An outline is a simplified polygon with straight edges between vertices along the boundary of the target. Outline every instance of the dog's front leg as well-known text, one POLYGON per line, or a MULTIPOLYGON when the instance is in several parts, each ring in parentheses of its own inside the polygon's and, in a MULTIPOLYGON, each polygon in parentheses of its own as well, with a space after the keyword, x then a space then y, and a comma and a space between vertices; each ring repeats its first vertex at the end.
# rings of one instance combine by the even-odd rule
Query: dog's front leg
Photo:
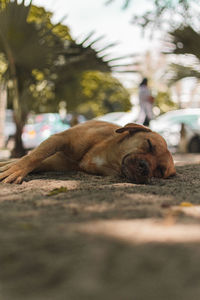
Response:
POLYGON ((60 134, 55 134, 46 140, 38 146, 38 147, 28 154, 15 162, 15 160, 13 163, 0 167, 0 180, 1 180, 5 183, 17 183, 17 184, 21 183, 26 175, 35 169, 37 169, 40 165, 43 160, 59 151, 61 151, 64 145, 64 140, 62 135, 60 134))

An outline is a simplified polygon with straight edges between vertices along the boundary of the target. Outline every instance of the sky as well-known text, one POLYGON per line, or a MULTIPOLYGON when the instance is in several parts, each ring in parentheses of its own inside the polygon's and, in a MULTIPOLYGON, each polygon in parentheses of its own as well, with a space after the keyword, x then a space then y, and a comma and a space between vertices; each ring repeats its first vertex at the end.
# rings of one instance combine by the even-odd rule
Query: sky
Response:
MULTIPOLYGON (((104 35, 105 36, 98 46, 102 48, 112 42, 117 42, 117 46, 106 51, 114 57, 120 57, 128 54, 143 53, 158 46, 158 42, 154 40, 153 41, 148 38, 144 38, 142 35, 141 29, 131 24, 131 20, 133 13, 142 12, 147 9, 148 1, 144 0, 137 1, 132 1, 130 7, 124 11, 122 8, 123 0, 116 0, 109 5, 105 5, 106 0, 34 0, 33 4, 40 6, 43 6, 54 13, 53 21, 56 22, 60 21, 65 16, 64 24, 69 26, 73 38, 77 39, 77 41, 83 40, 93 29, 95 32, 94 38, 104 35)), ((128 81, 129 76, 120 75, 122 80, 128 81)))
POLYGON ((148 39, 143 39, 140 28, 137 28, 131 24, 131 18, 133 13, 145 11, 147 7, 148 1, 144 0, 137 1, 133 1, 129 8, 125 10, 122 10, 122 6, 123 0, 115 0, 111 5, 105 5, 106 0, 38 0, 34 0, 33 4, 39 5, 43 6, 49 10, 54 12, 54 20, 59 22, 65 15, 67 17, 64 23, 69 26, 73 37, 78 38, 84 37, 93 30, 95 30, 97 36, 105 35, 105 42, 120 42, 116 51, 119 53, 124 54, 143 51, 149 48, 152 42, 148 39))

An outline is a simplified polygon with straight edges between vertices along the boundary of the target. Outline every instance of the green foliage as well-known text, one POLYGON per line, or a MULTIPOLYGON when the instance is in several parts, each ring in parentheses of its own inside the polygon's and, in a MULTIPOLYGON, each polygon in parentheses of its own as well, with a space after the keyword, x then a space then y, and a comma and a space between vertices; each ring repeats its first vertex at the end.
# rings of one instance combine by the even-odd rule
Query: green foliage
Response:
MULTIPOLYGON (((14 149, 16 155, 23 154, 23 148, 21 138, 22 129, 27 115, 30 110, 41 111, 47 110, 46 106, 53 111, 57 110, 58 102, 66 98, 65 89, 66 85, 74 87, 75 94, 77 91, 77 84, 79 81, 77 78, 81 72, 92 69, 97 69, 105 71, 111 71, 108 63, 98 56, 97 52, 92 48, 93 42, 86 47, 82 44, 78 44, 71 38, 68 27, 62 24, 53 25, 51 21, 52 14, 44 10, 44 8, 39 8, 29 5, 25 6, 23 1, 19 4, 17 0, 12 1, 0 1, 0 50, 1 74, 7 82, 9 99, 10 106, 14 109, 15 120, 17 129, 16 138, 16 149, 14 149), (4 69, 4 63, 7 65, 4 69)), ((69 93, 73 94, 72 89, 69 93)), ((74 99, 73 95, 70 99, 74 99)))
POLYGON ((170 38, 172 46, 169 51, 164 52, 167 54, 171 54, 182 55, 187 54, 187 60, 185 56, 185 64, 171 64, 170 68, 171 74, 170 84, 180 80, 186 77, 191 77, 200 78, 200 73, 199 69, 200 63, 200 33, 190 26, 183 26, 175 30, 170 32, 170 38), (190 62, 190 64, 187 63, 190 62))
POLYGON ((6 72, 7 68, 7 64, 5 56, 3 53, 0 53, 0 81, 4 80, 3 79, 3 77, 6 72))
MULTIPOLYGON (((83 72, 91 70, 98 70, 104 72, 110 72, 111 68, 109 64, 109 60, 105 60, 104 53, 106 48, 113 46, 113 43, 97 51, 92 47, 100 38, 91 41, 93 34, 89 34, 82 43, 77 44, 72 38, 68 27, 60 23, 54 25, 51 20, 53 14, 48 12, 42 7, 37 7, 30 4, 26 7, 23 0, 19 5, 18 0, 8 1, 0 0, 0 62, 2 62, 0 70, 1 74, 8 83, 9 93, 9 104, 14 109, 17 128, 17 139, 21 144, 21 131, 26 120, 26 116, 30 110, 35 110, 36 112, 57 111, 59 102, 66 101, 69 110, 75 110, 82 102, 80 80, 83 72), (6 68, 3 64, 5 60, 6 68)), ((119 60, 119 58, 111 61, 119 60)))
POLYGON ((57 195, 61 193, 66 193, 68 191, 67 187, 66 187, 60 186, 62 187, 56 188, 50 191, 47 195, 48 196, 52 196, 57 195))
POLYGON ((0 0, 0 10, 5 8, 8 2, 9 4, 9 1, 7 0, 0 0))
POLYGON ((51 12, 47 11, 42 7, 38 7, 33 5, 30 8, 30 10, 27 21, 36 23, 40 28, 41 24, 45 24, 46 26, 44 27, 48 28, 52 28, 51 17, 52 19, 53 14, 51 12))
MULTIPOLYGON (((18 4, 17 1, 12 2, 8 1, 1 1, 2 4, 0 14, 0 52, 3 53, 7 61, 7 73, 4 72, 4 77, 8 79, 16 77, 18 82, 18 90, 22 109, 27 111, 33 109, 37 111, 52 110, 57 110, 58 102, 64 99, 70 101, 68 105, 71 109, 75 109, 78 104, 73 101, 76 96, 78 88, 80 73, 86 70, 90 70, 99 69, 103 71, 110 71, 109 63, 102 59, 92 47, 93 42, 84 47, 83 43, 79 44, 72 40, 68 27, 60 23, 53 26, 51 21, 52 13, 45 11, 44 7, 28 6, 24 6, 24 3, 18 4)), ((2 62, 1 73, 6 69, 2 62)), ((9 96, 14 95, 10 89, 9 96)), ((1 62, 4 58, 1 54, 1 62)), ((86 37, 85 41, 89 40, 86 37)))
POLYGON ((41 27, 37 26, 34 22, 28 22, 27 19, 28 19, 31 6, 24 6, 24 3, 18 4, 16 0, 13 2, 7 1, 7 5, 0 11, 0 51, 6 60, 7 64, 6 72, 3 74, 5 79, 10 83, 8 85, 9 89, 9 105, 14 108, 16 117, 19 123, 24 123, 28 112, 32 107, 33 96, 29 87, 29 86, 35 82, 35 78, 33 75, 33 70, 36 69, 47 73, 52 64, 52 62, 56 60, 58 50, 60 46, 56 41, 54 36, 51 31, 47 30, 44 23, 41 22, 41 27))
POLYGON ((60 23, 53 25, 51 19, 53 17, 53 13, 45 10, 43 7, 39 7, 32 5, 30 9, 30 10, 27 21, 29 22, 33 22, 38 25, 40 29, 47 31, 52 30, 52 31, 55 35, 64 40, 72 40, 68 26, 64 25, 60 23))
POLYGON ((131 108, 130 97, 129 93, 117 79, 113 77, 108 73, 104 73, 96 71, 90 71, 84 73, 81 79, 81 88, 82 86, 81 95, 82 103, 77 108, 80 113, 83 113, 89 117, 93 117, 110 112, 119 111, 126 111, 131 108))
POLYGON ((173 44, 174 47, 173 52, 175 54, 191 54, 195 56, 200 60, 200 33, 190 26, 182 26, 174 30, 169 33, 171 37, 173 44))
POLYGON ((178 109, 178 105, 172 101, 171 97, 169 92, 160 92, 162 91, 158 92, 156 97, 155 99, 154 106, 157 106, 160 110, 160 114, 166 113, 167 112, 171 110, 178 109))
POLYGON ((0 51, 6 54, 9 66, 9 69, 11 69, 11 63, 14 64, 18 74, 23 73, 30 73, 31 69, 37 68, 42 69, 49 66, 49 56, 53 57, 52 56, 54 52, 50 52, 53 50, 49 43, 49 47, 44 47, 44 38, 41 34, 40 30, 38 30, 34 23, 28 23, 27 19, 29 12, 30 7, 28 5, 27 7, 22 4, 18 4, 16 0, 7 4, 6 8, 0 12, 0 51))
POLYGON ((178 64, 172 64, 170 65, 171 77, 169 83, 171 85, 180 80, 187 77, 193 77, 199 79, 200 79, 200 73, 199 71, 194 69, 194 66, 185 66, 178 64))

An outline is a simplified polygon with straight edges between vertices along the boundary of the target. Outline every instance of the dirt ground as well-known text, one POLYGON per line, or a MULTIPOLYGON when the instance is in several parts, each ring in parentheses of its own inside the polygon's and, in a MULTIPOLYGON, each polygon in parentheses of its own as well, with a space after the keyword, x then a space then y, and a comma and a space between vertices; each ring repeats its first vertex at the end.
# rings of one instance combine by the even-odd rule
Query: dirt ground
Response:
POLYGON ((119 178, 94 176, 81 173, 46 173, 27 176, 26 181, 21 185, 0 184, 0 300, 107 300, 144 300, 148 299, 157 300, 200 300, 200 155, 177 155, 174 157, 177 167, 177 174, 175 178, 166 180, 154 179, 150 185, 139 185, 128 183, 119 178), (59 189, 52 192, 55 188, 59 189))

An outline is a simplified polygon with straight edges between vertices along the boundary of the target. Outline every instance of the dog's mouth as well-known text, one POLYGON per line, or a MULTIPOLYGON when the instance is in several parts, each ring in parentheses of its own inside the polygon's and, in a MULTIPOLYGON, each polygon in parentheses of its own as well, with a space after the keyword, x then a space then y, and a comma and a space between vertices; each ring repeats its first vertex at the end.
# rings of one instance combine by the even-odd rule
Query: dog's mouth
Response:
POLYGON ((145 184, 151 183, 150 182, 150 178, 152 177, 151 173, 150 166, 147 160, 139 158, 133 158, 129 156, 131 155, 127 155, 123 158, 121 170, 123 176, 127 178, 130 181, 134 183, 145 184))

